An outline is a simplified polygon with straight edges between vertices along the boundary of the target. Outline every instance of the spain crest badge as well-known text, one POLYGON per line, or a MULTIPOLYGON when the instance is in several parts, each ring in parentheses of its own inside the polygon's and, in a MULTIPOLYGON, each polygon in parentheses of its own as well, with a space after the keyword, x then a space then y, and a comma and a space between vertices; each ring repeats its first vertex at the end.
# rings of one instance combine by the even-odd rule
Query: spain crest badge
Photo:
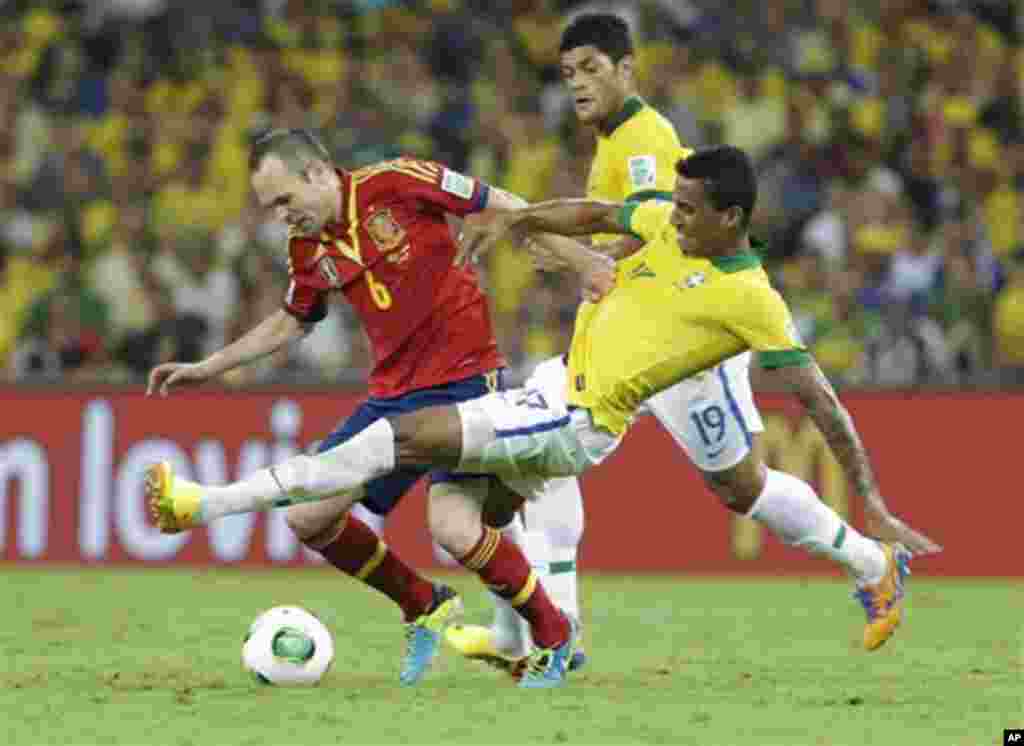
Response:
POLYGON ((364 223, 366 230, 381 252, 388 252, 398 247, 404 242, 406 234, 404 230, 393 216, 388 208, 371 213, 364 223))

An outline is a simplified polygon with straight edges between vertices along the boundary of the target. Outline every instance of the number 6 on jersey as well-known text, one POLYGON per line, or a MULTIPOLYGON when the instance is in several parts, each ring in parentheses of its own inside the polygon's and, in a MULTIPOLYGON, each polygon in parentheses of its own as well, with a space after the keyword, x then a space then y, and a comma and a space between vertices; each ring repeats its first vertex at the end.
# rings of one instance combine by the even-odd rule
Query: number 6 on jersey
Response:
POLYGON ((365 275, 366 281, 370 291, 371 296, 377 308, 381 310, 388 310, 392 305, 392 297, 386 285, 376 280, 373 274, 370 270, 366 270, 365 275))

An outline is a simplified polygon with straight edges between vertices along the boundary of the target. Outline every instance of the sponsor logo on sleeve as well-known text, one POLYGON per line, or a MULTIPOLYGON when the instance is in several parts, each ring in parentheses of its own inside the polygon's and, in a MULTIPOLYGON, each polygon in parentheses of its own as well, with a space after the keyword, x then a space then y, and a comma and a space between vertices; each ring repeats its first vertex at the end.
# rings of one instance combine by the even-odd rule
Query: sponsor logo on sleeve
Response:
POLYGON ((447 192, 463 199, 471 199, 473 194, 474 186, 474 180, 462 174, 446 168, 443 172, 441 187, 443 191, 447 192))
POLYGON ((628 158, 628 169, 631 183, 634 188, 647 188, 655 186, 657 173, 656 160, 653 155, 642 155, 628 158))

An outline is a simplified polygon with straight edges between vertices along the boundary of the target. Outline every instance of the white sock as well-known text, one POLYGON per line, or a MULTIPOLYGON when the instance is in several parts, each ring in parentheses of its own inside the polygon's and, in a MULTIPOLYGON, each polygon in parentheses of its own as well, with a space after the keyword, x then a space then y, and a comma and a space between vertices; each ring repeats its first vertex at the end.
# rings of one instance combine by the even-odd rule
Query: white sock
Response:
POLYGON ((553 603, 579 620, 580 616, 577 569, 576 564, 578 546, 583 534, 584 518, 581 490, 577 479, 571 477, 550 480, 544 493, 539 500, 527 503, 525 509, 525 524, 528 532, 540 531, 545 534, 549 548, 549 573, 545 581, 545 587, 553 603))
POLYGON ((229 514, 266 510, 299 502, 315 501, 350 492, 354 501, 360 499, 364 483, 393 470, 395 462, 394 431, 387 419, 380 419, 352 438, 322 453, 311 456, 299 455, 266 469, 260 469, 245 479, 222 486, 202 486, 201 521, 206 523, 229 514))
MULTIPOLYGON (((532 640, 529 624, 506 599, 492 593, 491 597, 494 604, 494 617, 491 627, 494 637, 495 648, 511 657, 524 657, 529 653, 532 640)), ((522 549, 533 565, 532 559, 527 552, 527 541, 518 514, 510 523, 501 529, 502 534, 522 549)))
POLYGON ((578 620, 580 619, 580 611, 578 593, 578 581, 576 561, 577 555, 577 547, 551 548, 551 559, 549 567, 549 574, 545 581, 545 588, 554 603, 560 608, 578 620))
POLYGON ((765 487, 747 515, 765 525, 784 543, 805 549, 811 553, 827 555, 844 566, 853 576, 859 585, 870 585, 880 581, 886 571, 886 558, 879 544, 861 534, 847 524, 827 505, 819 498, 809 484, 787 473, 767 468, 765 487))

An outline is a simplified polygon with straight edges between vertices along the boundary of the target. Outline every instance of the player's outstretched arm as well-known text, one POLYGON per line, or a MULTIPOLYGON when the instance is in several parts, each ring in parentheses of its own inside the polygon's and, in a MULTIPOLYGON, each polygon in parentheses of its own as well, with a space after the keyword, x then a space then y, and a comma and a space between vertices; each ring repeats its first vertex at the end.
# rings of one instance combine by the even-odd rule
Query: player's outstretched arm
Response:
POLYGON ((489 209, 477 214, 468 216, 464 225, 464 238, 470 248, 483 245, 490 246, 506 234, 549 233, 564 236, 588 235, 596 233, 611 233, 630 235, 631 231, 621 222, 622 204, 592 200, 570 198, 547 201, 512 209, 489 209))
MULTIPOLYGON (((581 199, 565 199, 539 203, 531 206, 508 210, 490 209, 467 217, 463 225, 461 256, 474 256, 484 253, 504 236, 510 234, 515 240, 527 234, 555 234, 559 236, 585 235, 592 233, 613 233, 628 234, 629 230, 620 223, 621 205, 581 199)), ((614 286, 614 272, 612 263, 608 258, 575 241, 559 240, 554 236, 544 236, 546 248, 556 259, 581 275, 588 300, 598 300, 614 286)))
POLYGON ((937 553, 943 548, 926 536, 913 529, 890 512, 881 494, 865 448, 848 411, 840 401, 834 389, 816 363, 812 359, 807 365, 786 367, 764 371, 767 378, 774 377, 795 394, 820 431, 848 477, 865 500, 865 516, 868 532, 880 540, 903 543, 914 555, 937 553))
MULTIPOLYGON (((579 244, 562 234, 534 232, 524 244, 539 268, 547 270, 557 270, 572 268, 572 263, 565 258, 581 257, 582 253, 591 250, 616 260, 633 252, 643 243, 631 236, 597 247, 579 244)), ((496 213, 519 210, 530 207, 529 203, 519 196, 495 187, 490 187, 487 206, 483 217, 469 221, 470 231, 461 235, 458 262, 474 261, 494 243, 490 241, 472 241, 475 235, 474 228, 494 217, 496 213)), ((526 231, 516 231, 521 234, 526 231)))
POLYGON ((155 367, 148 376, 147 396, 158 392, 162 396, 166 396, 172 387, 178 385, 197 384, 217 376, 234 368, 261 358, 272 353, 307 333, 310 326, 302 324, 298 319, 282 309, 269 316, 239 339, 201 361, 194 363, 168 362, 155 367))
MULTIPOLYGON (((552 253, 545 244, 538 242, 533 236, 524 241, 524 246, 530 254, 536 269, 549 272, 558 272, 568 269, 568 265, 552 253)), ((590 245, 591 249, 615 261, 628 257, 637 251, 645 245, 642 240, 631 236, 625 236, 614 240, 590 245)), ((574 240, 564 238, 562 240, 574 240)))
POLYGON ((645 245, 644 241, 634 236, 624 236, 624 237, 594 245, 593 249, 616 261, 627 257, 635 253, 645 245))

